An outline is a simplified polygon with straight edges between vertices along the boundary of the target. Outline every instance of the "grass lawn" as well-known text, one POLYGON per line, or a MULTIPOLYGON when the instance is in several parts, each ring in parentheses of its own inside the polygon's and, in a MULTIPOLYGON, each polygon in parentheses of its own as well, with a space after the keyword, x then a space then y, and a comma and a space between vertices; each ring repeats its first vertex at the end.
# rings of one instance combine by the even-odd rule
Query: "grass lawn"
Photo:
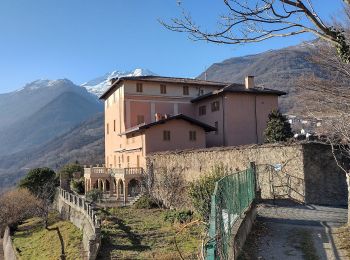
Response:
POLYGON ((337 248, 344 251, 346 256, 349 257, 350 257, 350 226, 343 226, 345 227, 338 228, 338 229, 334 231, 335 236, 335 240, 337 248))
MULTIPOLYGON (((165 215, 168 210, 158 209, 137 209, 129 207, 111 209, 105 212, 102 230, 102 245, 98 259, 180 259, 174 240, 174 236, 185 224, 173 224, 165 220, 165 215)), ((183 230, 180 234, 176 236, 178 247, 184 259, 197 259, 198 254, 204 229, 204 225, 194 225, 183 230)))
POLYGON ((57 213, 50 214, 49 225, 49 230, 45 229, 40 218, 33 218, 26 220, 23 224, 19 225, 13 236, 13 243, 17 253, 18 259, 25 260, 39 260, 60 259, 61 251, 61 243, 56 229, 58 227, 64 242, 64 247, 66 255, 66 259, 82 259, 83 255, 82 244, 82 232, 68 221, 63 221, 59 219, 57 213))

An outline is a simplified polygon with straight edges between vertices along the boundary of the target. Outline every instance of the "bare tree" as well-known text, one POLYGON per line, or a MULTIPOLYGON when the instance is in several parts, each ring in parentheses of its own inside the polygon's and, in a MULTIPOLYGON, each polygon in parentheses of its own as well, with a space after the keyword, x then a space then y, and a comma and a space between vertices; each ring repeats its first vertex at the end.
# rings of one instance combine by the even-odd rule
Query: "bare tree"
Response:
POLYGON ((0 229, 5 226, 10 225, 10 226, 19 222, 27 218, 35 215, 36 211, 37 203, 37 199, 33 196, 31 192, 26 189, 15 189, 6 192, 0 196, 0 229))
MULTIPOLYGON (((313 76, 305 76, 299 79, 298 86, 300 93, 299 98, 303 100, 306 105, 302 112, 307 114, 312 117, 322 119, 322 127, 320 133, 327 136, 327 140, 331 145, 334 157, 338 165, 346 175, 348 184, 349 194, 348 201, 350 206, 350 116, 350 64, 343 63, 336 53, 333 47, 328 44, 323 43, 318 45, 318 50, 312 57, 312 62, 317 63, 321 68, 332 67, 334 72, 330 79, 326 80, 317 78, 313 76)), ((350 213, 347 221, 350 225, 350 213)))
POLYGON ((49 214, 51 212, 53 204, 56 188, 52 183, 48 182, 39 187, 39 188, 37 192, 37 203, 36 212, 38 216, 42 218, 44 226, 47 230, 48 226, 49 214))
MULTIPOLYGON (((350 63, 350 48, 347 42, 342 28, 337 27, 327 24, 315 10, 311 0, 223 0, 226 12, 217 18, 217 28, 212 31, 207 30, 193 20, 189 12, 182 8, 182 16, 179 18, 174 18, 169 22, 160 21, 167 29, 178 32, 184 32, 189 34, 191 39, 196 40, 202 40, 222 44, 242 44, 246 43, 259 42, 275 37, 286 37, 306 33, 311 33, 322 39, 331 43, 335 46, 337 51, 343 62, 350 63)), ((349 6, 350 1, 342 0, 338 0, 349 6)), ((178 2, 181 8, 181 1, 178 2)))
POLYGON ((159 169, 159 173, 154 177, 154 181, 152 189, 152 195, 157 199, 161 201, 165 206, 170 207, 179 207, 183 206, 186 202, 186 197, 184 194, 186 191, 186 183, 183 174, 183 169, 179 168, 173 168, 169 169, 164 167, 163 169, 159 169))

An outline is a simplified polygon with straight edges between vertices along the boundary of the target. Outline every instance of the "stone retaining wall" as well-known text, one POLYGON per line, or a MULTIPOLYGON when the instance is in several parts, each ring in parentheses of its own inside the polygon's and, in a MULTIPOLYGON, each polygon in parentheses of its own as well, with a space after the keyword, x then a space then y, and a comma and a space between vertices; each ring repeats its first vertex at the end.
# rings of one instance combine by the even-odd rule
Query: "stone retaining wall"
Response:
POLYGON ((8 227, 6 227, 3 238, 3 243, 4 259, 7 260, 16 260, 16 254, 13 246, 12 241, 10 234, 10 228, 8 227))
POLYGON ((235 147, 226 147, 205 149, 184 151, 166 152, 154 154, 147 157, 148 172, 152 178, 154 184, 165 171, 172 172, 180 172, 187 183, 194 180, 198 179, 201 175, 208 174, 212 168, 218 165, 222 165, 230 168, 232 173, 238 171, 248 168, 250 162, 255 162, 257 169, 258 186, 262 199, 289 198, 304 203, 331 205, 347 205, 347 187, 345 174, 338 168, 332 154, 330 146, 317 143, 297 143, 293 144, 275 144, 255 145, 235 147))
POLYGON ((93 207, 82 198, 79 197, 62 189, 58 188, 58 194, 56 198, 56 202, 57 208, 63 218, 68 220, 71 222, 77 227, 82 230, 83 234, 83 242, 84 250, 89 260, 95 260, 97 256, 101 243, 101 224, 99 219, 96 214, 96 212, 93 207))

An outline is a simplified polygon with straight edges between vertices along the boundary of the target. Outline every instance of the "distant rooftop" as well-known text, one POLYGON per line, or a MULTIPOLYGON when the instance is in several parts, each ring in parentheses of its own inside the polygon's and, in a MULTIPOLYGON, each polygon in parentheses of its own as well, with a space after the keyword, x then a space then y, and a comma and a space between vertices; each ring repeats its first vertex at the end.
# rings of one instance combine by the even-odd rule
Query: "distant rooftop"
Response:
POLYGON ((191 100, 191 102, 195 102, 211 97, 225 93, 250 93, 257 94, 276 95, 280 96, 282 95, 286 95, 287 93, 285 92, 271 89, 259 87, 256 87, 246 88, 244 84, 238 84, 234 83, 227 86, 218 90, 213 91, 195 98, 191 100))
POLYGON ((125 77, 115 78, 115 82, 101 95, 100 99, 104 99, 120 82, 125 81, 138 81, 151 82, 168 83, 189 84, 193 85, 212 86, 223 87, 229 84, 229 83, 222 82, 208 81, 199 79, 183 78, 173 77, 151 76, 133 76, 129 77, 125 77))

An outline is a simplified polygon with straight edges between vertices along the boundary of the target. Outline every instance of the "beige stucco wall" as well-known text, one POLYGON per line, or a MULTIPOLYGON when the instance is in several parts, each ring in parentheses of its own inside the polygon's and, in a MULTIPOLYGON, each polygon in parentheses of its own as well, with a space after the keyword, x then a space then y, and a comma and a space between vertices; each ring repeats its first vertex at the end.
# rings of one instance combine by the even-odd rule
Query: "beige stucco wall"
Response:
MULTIPOLYGON (((261 191, 262 199, 287 198, 302 202, 329 205, 347 205, 347 188, 345 175, 336 164, 330 146, 316 143, 297 143, 295 144, 276 144, 250 145, 234 147, 216 148, 171 152, 167 152, 152 154, 147 157, 148 171, 154 178, 156 182, 164 172, 180 172, 187 184, 203 175, 210 173, 211 169, 216 166, 221 165, 229 168, 232 173, 243 170, 249 167, 250 162, 255 162, 257 169, 258 186, 261 191), (274 166, 280 165, 280 170, 275 170, 274 166)), ((184 193, 183 205, 188 205, 188 198, 184 193)), ((162 193, 159 190, 156 195, 162 193)), ((172 205, 176 207, 181 205, 172 205)))

